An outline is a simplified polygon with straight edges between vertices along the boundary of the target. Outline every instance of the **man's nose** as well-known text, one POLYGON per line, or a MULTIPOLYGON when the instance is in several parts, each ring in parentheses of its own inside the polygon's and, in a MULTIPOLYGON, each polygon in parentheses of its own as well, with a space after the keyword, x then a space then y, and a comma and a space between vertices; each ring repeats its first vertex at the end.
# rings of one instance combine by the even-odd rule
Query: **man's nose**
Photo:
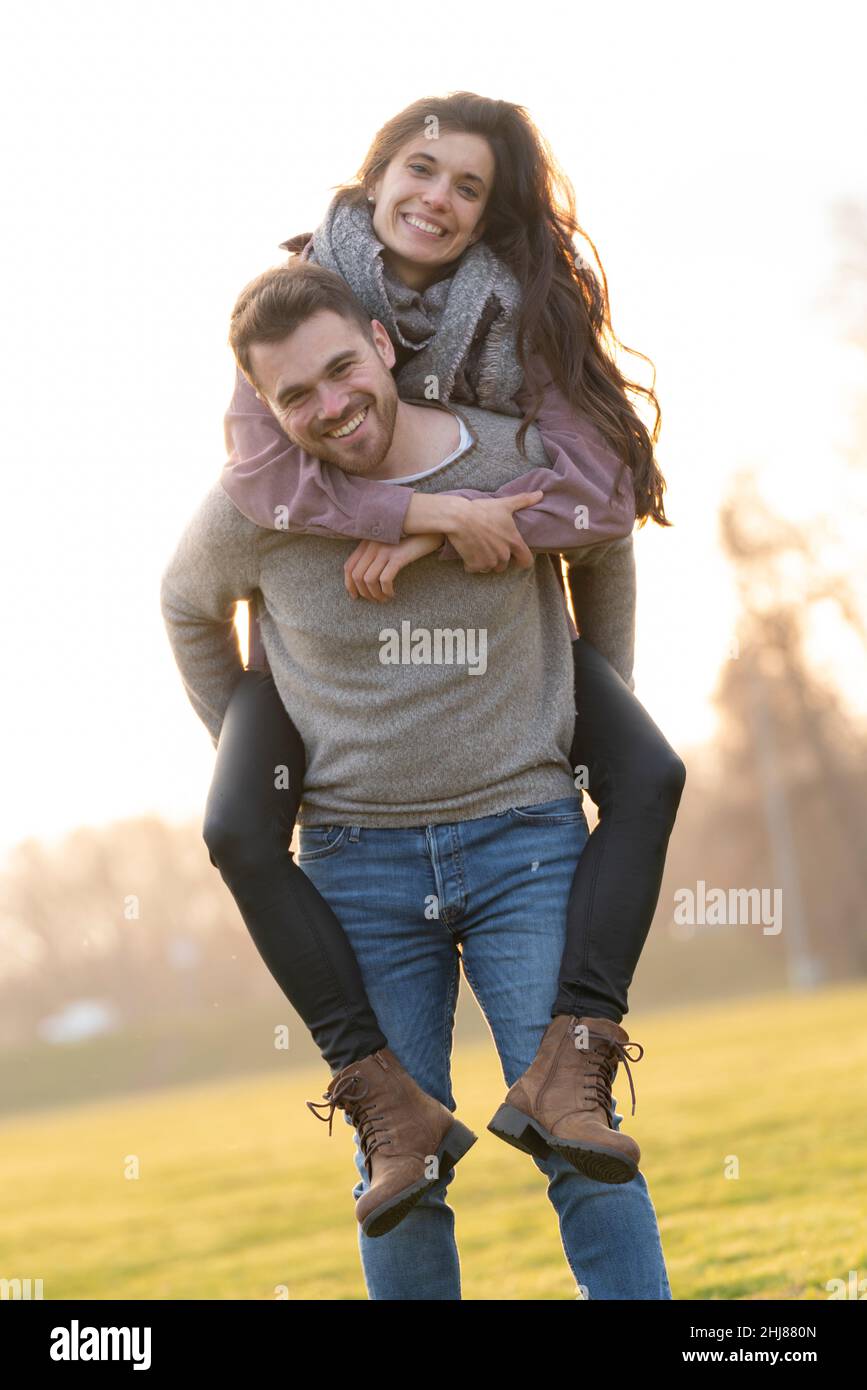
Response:
POLYGON ((349 393, 347 389, 336 383, 326 383, 319 389, 317 414, 320 422, 335 420, 340 420, 345 414, 349 404, 349 393))

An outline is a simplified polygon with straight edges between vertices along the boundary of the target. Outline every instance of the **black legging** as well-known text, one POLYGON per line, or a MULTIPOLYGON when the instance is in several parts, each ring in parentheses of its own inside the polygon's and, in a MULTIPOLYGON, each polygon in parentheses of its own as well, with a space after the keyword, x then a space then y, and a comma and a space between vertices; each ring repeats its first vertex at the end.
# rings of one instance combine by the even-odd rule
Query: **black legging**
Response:
MULTIPOLYGON (((203 832, 212 863, 219 869, 269 970, 309 1030, 333 1073, 387 1045, 367 997, 354 952, 336 916, 288 851, 301 796, 306 759, 303 744, 268 672, 248 671, 242 675, 230 701, 221 730, 203 832)), ((587 640, 573 641, 576 714, 571 766, 588 768, 587 788, 600 814, 577 865, 567 909, 567 933, 557 996, 550 1013, 605 1017, 619 1023, 627 1010, 627 993, 655 911, 667 847, 685 780, 685 766, 624 682, 587 640)))
POLYGON ((572 643, 576 716, 570 759, 573 768, 588 768, 587 789, 598 810, 598 823, 583 850, 574 876, 567 908, 567 930, 553 1015, 561 1013, 609 1018, 619 1024, 628 1010, 627 994, 657 906, 668 843, 685 783, 686 768, 634 694, 606 660, 589 642, 580 638, 572 643))

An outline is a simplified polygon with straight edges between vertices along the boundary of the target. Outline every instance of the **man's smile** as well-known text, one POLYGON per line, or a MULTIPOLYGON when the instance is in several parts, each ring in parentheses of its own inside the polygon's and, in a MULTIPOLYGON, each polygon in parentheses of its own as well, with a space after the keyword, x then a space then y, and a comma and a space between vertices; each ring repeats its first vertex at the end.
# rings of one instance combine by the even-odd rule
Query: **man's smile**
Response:
POLYGON ((355 433, 365 421, 370 408, 368 405, 361 410, 342 425, 333 430, 325 432, 325 437, 336 438, 336 439, 343 438, 355 433))

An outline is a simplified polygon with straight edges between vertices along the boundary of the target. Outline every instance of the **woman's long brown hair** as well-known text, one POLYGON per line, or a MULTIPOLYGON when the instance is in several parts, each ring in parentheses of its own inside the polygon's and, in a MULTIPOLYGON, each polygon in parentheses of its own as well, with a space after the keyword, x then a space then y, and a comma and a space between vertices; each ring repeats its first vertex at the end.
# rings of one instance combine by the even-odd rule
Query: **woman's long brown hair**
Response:
MULTIPOLYGON (((624 378, 609 351, 608 343, 648 362, 648 357, 620 343, 611 326, 607 281, 596 247, 576 218, 574 189, 523 107, 465 91, 417 100, 384 124, 376 135, 353 182, 336 186, 338 194, 359 203, 404 143, 432 128, 477 135, 487 140, 495 158, 494 186, 485 209, 484 241, 510 267, 521 287, 521 306, 517 328, 518 358, 533 400, 515 437, 523 453, 526 431, 537 417, 542 394, 528 359, 533 350, 541 354, 554 381, 574 409, 592 421, 632 473, 639 525, 649 518, 668 527, 663 501, 665 482, 653 456, 662 418, 655 390, 624 378), (654 427, 650 433, 628 398, 627 390, 645 397, 655 409, 654 427), (591 247, 602 280, 576 252, 575 236, 591 247)), ((310 234, 282 243, 289 251, 299 251, 310 234)))

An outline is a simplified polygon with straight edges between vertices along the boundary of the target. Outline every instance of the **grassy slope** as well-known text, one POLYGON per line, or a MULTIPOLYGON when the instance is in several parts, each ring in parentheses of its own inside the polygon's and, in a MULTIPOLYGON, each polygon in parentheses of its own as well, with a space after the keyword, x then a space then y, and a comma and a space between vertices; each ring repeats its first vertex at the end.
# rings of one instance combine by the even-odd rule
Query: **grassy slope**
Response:
MULTIPOLYGON (((350 1130, 337 1113, 332 1139, 303 1103, 320 1097, 329 1077, 320 1069, 181 1088, 12 1119, 0 1126, 0 1276, 43 1278, 45 1298, 272 1299, 284 1284, 291 1299, 356 1299, 366 1297, 359 1269, 351 1189, 355 1180, 350 1130), (137 1180, 123 1176, 130 1154, 141 1162, 137 1180)), ((626 1130, 637 1138, 658 1215, 675 1298, 827 1298, 826 1282, 855 1270, 867 1277, 867 1087, 867 989, 847 987, 798 998, 780 996, 676 1012, 628 1022, 647 1053, 633 1068, 638 1104, 634 1119, 623 1067, 614 1086, 626 1130), (731 1155, 739 1161, 740 1177, 724 1176, 731 1155)), ((505 1090, 492 1044, 460 1048, 453 1063, 459 1114, 481 1137, 459 1166, 450 1198, 457 1214, 465 1299, 572 1299, 575 1295, 542 1176, 527 1158, 493 1138, 484 1128, 505 1090)))

